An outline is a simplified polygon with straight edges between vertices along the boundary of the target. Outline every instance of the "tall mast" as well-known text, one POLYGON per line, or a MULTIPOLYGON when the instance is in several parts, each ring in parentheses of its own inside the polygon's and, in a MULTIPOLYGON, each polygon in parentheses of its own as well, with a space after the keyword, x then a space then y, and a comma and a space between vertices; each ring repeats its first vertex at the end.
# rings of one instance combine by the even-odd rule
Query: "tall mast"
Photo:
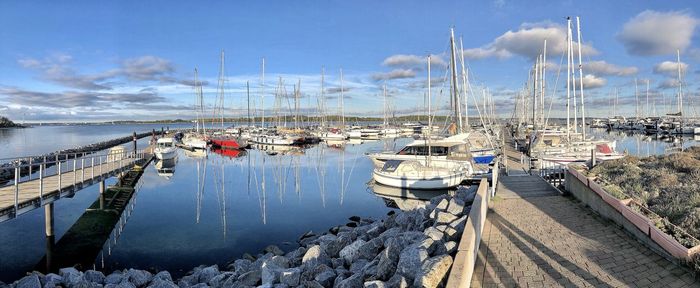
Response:
POLYGON ((679 91, 678 96, 678 102, 679 112, 681 112, 681 117, 683 117, 683 100, 682 93, 683 95, 682 86, 681 70, 680 53, 678 48, 677 52, 677 56, 678 76, 678 87, 679 91))
POLYGON ((252 124, 252 121, 250 113, 250 92, 249 81, 246 81, 246 85, 247 101, 247 112, 248 124, 249 128, 252 124))
POLYGON ((262 60, 261 71, 262 71, 261 78, 261 108, 262 112, 261 123, 261 128, 265 128, 265 108, 264 104, 265 92, 265 59, 263 56, 262 60))
POLYGON ((646 115, 644 116, 649 117, 651 116, 649 97, 649 79, 646 79, 646 115))
POLYGON ((325 113, 325 98, 324 91, 325 91, 324 87, 325 67, 322 66, 321 75, 321 89, 320 93, 321 97, 320 109, 321 123, 321 128, 325 128, 326 124, 325 113))
POLYGON ((579 80, 580 84, 581 106, 582 132, 583 140, 585 140, 586 136, 585 108, 585 105, 583 87, 582 61, 582 57, 581 34, 580 23, 580 19, 577 15, 576 19, 577 23, 577 31, 578 53, 578 60, 579 80))
POLYGON ((458 129, 459 133, 463 133, 462 119, 459 111, 461 108, 458 99, 458 92, 456 76, 456 68, 455 49, 454 34, 454 30, 455 29, 451 28, 450 44, 451 50, 451 95, 451 107, 453 110, 453 114, 456 119, 458 119, 458 129))
POLYGON ((341 115, 341 126, 344 131, 345 127, 345 123, 344 104, 344 84, 343 71, 341 67, 340 71, 340 75, 341 87, 339 103, 340 103, 341 115))
POLYGON ((428 88, 428 135, 427 139, 428 143, 428 156, 427 160, 428 166, 430 166, 431 154, 432 147, 431 149, 430 141, 432 129, 431 105, 431 55, 428 55, 427 60, 428 88))
POLYGON ((545 88, 546 88, 545 82, 546 78, 545 79, 546 71, 546 57, 547 45, 547 41, 545 38, 544 42, 543 53, 543 60, 541 65, 542 69, 541 76, 541 103, 542 115, 541 122, 544 126, 545 120, 545 107, 544 103, 545 103, 544 99, 546 94, 545 88))
POLYGON ((218 96, 219 100, 220 118, 220 122, 222 130, 224 126, 224 83, 225 79, 224 70, 225 61, 224 50, 221 51, 220 62, 220 67, 218 84, 219 84, 218 90, 219 94, 218 96))
MULTIPOLYGON (((468 131, 470 128, 469 122, 468 103, 467 85, 468 79, 468 74, 466 73, 464 57, 464 53, 462 52, 460 53, 463 87, 462 91, 463 93, 464 106, 465 124, 465 131, 468 131)), ((464 51, 462 37, 460 37, 460 51, 463 51, 464 51)))
POLYGON ((571 138, 570 134, 571 130, 570 119, 571 85, 571 77, 570 73, 571 61, 571 38, 572 34, 571 27, 571 21, 570 17, 567 17, 567 76, 567 105, 566 103, 567 111, 567 139, 570 144, 571 138))
MULTIPOLYGON (((532 94, 533 104, 532 108, 533 116, 532 114, 533 126, 533 130, 537 131, 537 108, 538 104, 537 93, 538 73, 539 55, 535 63, 533 71, 533 75, 534 75, 532 84, 533 88, 532 94)), ((485 92, 484 94, 484 99, 485 97, 485 92)), ((486 109, 486 107, 483 108, 486 109)))
POLYGON ((199 112, 200 113, 199 107, 200 105, 199 97, 198 76, 198 69, 194 67, 194 81, 195 101, 195 106, 196 118, 195 122, 196 126, 196 133, 199 134, 200 126, 200 122, 199 124, 200 118, 199 112))
POLYGON ((635 119, 638 120, 639 120, 639 104, 638 87, 637 78, 635 78, 635 119))
POLYGON ((387 104, 386 97, 387 99, 386 86, 386 81, 384 81, 383 88, 383 123, 384 129, 387 129, 387 104))

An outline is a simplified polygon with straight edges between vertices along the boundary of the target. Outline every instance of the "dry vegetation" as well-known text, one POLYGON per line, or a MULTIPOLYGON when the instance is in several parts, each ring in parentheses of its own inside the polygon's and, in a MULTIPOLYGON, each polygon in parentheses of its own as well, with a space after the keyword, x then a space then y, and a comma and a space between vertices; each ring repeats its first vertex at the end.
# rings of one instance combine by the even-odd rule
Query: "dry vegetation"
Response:
POLYGON ((668 222, 678 226, 696 238, 700 238, 700 147, 692 147, 683 152, 667 155, 642 158, 631 156, 616 160, 607 161, 593 168, 589 173, 598 177, 598 181, 602 181, 607 191, 617 198, 624 198, 625 194, 634 199, 653 212, 662 217, 653 219, 657 226, 676 238, 679 242, 687 247, 697 246, 700 242, 690 237, 684 236, 683 231, 672 226, 668 222))

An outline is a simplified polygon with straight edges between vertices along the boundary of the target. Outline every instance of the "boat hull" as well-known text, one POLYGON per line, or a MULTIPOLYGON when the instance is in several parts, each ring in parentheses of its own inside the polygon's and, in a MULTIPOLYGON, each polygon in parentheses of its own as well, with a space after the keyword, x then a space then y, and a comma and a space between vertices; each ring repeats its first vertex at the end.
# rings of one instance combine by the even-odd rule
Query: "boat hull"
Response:
POLYGON ((446 176, 431 178, 404 176, 395 176, 375 169, 373 172, 373 179, 380 184, 392 187, 413 189, 426 190, 446 189, 460 185, 467 176, 467 172, 460 171, 446 176))
POLYGON ((168 160, 173 159, 175 158, 177 154, 177 150, 173 147, 174 148, 161 149, 155 148, 154 153, 157 159, 164 160, 168 160))
POLYGON ((242 148, 242 147, 239 140, 238 139, 230 138, 213 138, 212 140, 211 138, 212 145, 216 147, 232 149, 238 149, 242 148))

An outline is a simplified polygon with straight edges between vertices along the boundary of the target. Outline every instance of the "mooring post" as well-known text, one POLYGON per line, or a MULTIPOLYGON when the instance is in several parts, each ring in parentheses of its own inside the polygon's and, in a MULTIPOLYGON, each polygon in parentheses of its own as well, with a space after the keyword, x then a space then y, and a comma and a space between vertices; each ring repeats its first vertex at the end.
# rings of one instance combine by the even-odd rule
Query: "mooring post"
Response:
POLYGON ((45 232, 47 237, 55 236, 54 235, 54 219, 53 221, 54 206, 53 202, 48 204, 44 205, 45 215, 45 232))
POLYGON ((43 203, 43 185, 44 169, 45 171, 44 166, 45 164, 41 163, 39 167, 39 191, 40 203, 43 203))
POLYGON ((15 179, 14 183, 15 187, 15 196, 14 207, 15 217, 17 216, 18 212, 18 203, 19 187, 20 171, 19 164, 15 169, 15 179))
POLYGON ((32 159, 34 158, 30 157, 29 158, 29 167, 28 178, 29 176, 28 180, 31 180, 32 178, 32 159))
POLYGON ((102 179, 99 184, 100 204, 100 210, 103 210, 104 208, 104 200, 105 184, 104 179, 102 179))
POLYGON ((591 151, 591 164, 590 168, 592 169, 596 164, 596 151, 597 150, 593 149, 591 151))
POLYGON ((137 135, 135 131, 133 133, 133 148, 134 154, 136 154, 137 148, 137 135))
POLYGON ((58 185, 57 189, 59 193, 59 198, 62 186, 62 178, 61 165, 61 161, 58 161, 57 173, 58 175, 58 185))

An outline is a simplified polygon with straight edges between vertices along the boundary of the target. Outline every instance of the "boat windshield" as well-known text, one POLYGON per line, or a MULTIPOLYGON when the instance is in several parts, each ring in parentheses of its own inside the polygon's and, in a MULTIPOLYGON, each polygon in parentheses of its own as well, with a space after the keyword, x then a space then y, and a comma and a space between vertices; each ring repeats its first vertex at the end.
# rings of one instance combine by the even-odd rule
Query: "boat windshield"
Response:
MULTIPOLYGON (((399 155, 407 155, 428 156, 428 146, 407 146, 398 152, 399 155)), ((431 156, 446 156, 448 153, 448 147, 440 146, 431 146, 431 156)))

